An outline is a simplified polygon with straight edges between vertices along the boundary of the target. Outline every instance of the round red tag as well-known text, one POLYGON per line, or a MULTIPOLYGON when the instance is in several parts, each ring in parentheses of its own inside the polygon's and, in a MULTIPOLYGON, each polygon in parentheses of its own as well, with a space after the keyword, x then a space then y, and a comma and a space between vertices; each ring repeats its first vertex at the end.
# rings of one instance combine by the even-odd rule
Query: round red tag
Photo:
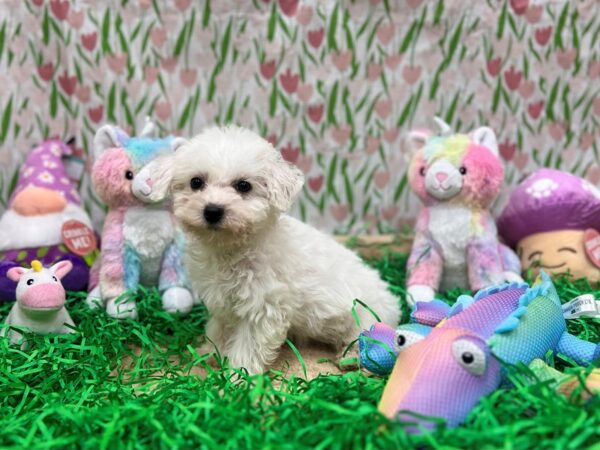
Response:
POLYGON ((592 229, 587 229, 584 233, 584 247, 587 255, 592 262, 596 267, 600 268, 600 234, 598 230, 592 229))
POLYGON ((97 241, 92 229, 80 221, 74 220, 69 220, 63 224, 61 231, 63 241, 71 252, 80 256, 84 256, 97 249, 97 241))

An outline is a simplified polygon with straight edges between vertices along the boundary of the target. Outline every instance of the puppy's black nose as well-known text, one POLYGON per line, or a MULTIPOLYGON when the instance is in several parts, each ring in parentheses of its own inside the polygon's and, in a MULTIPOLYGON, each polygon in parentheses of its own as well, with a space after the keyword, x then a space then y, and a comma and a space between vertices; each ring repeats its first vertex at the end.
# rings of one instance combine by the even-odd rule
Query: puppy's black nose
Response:
POLYGON ((204 209, 203 215, 206 221, 210 224, 216 224, 221 221, 224 214, 224 208, 218 205, 208 204, 204 209))

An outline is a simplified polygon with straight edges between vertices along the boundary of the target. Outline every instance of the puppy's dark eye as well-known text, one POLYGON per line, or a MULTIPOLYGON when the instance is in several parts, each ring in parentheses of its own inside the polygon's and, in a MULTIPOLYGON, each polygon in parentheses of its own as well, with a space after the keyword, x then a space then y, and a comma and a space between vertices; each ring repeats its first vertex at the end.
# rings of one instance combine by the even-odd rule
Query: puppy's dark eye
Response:
POLYGON ((125 172, 125 178, 129 180, 133 180, 134 176, 133 172, 129 170, 125 172))
POLYGON ((28 279, 26 283, 28 285, 32 285, 34 282, 34 280, 32 279, 28 279))
POLYGON ((461 175, 465 175, 467 172, 467 171, 466 167, 462 166, 459 169, 459 171, 461 175))
POLYGON ((426 171, 425 167, 421 167, 419 172, 421 176, 425 176, 426 171))
POLYGON ((240 180, 234 184, 234 188, 239 192, 241 193, 245 193, 249 192, 252 188, 252 186, 250 182, 244 180, 240 180))
POLYGON ((190 180, 190 185, 191 189, 195 191, 203 189, 205 185, 205 181, 200 177, 195 177, 190 180))

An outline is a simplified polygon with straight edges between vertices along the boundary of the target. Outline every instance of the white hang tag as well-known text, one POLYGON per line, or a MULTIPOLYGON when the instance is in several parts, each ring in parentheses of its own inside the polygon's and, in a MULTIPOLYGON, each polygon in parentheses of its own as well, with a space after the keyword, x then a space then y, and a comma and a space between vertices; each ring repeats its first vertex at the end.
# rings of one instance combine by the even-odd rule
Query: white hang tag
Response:
POLYGON ((592 294, 585 294, 579 296, 568 302, 562 305, 563 314, 565 319, 575 319, 583 316, 588 317, 600 317, 600 301, 595 299, 592 294))

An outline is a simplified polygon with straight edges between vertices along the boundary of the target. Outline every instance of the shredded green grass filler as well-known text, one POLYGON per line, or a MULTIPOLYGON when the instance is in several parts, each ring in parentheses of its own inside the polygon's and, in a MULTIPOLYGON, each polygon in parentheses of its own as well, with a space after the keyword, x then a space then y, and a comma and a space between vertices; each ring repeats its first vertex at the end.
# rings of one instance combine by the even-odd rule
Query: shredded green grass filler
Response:
MULTIPOLYGON (((514 374, 515 387, 502 389, 485 398, 472 412, 464 425, 455 429, 440 428, 432 434, 420 436, 406 435, 403 424, 388 422, 375 408, 386 380, 355 371, 339 376, 321 376, 309 381, 277 374, 248 377, 243 371, 212 367, 197 352, 207 313, 197 306, 189 317, 177 318, 161 311, 157 292, 139 290, 140 317, 138 322, 119 322, 85 307, 83 294, 71 294, 67 305, 77 326, 77 333, 65 336, 34 337, 30 350, 24 352, 0 338, 0 448, 68 448, 118 449, 151 448, 183 449, 188 448, 232 449, 251 448, 288 449, 314 448, 359 449, 382 448, 454 448, 493 449, 550 448, 563 449, 600 448, 600 399, 597 395, 584 404, 575 404, 557 393, 546 383, 527 383, 517 369, 514 374)), ((398 296, 403 298, 406 255, 391 255, 373 262, 398 296)), ((600 342, 600 320, 578 319, 569 322, 570 332, 590 341, 600 342)), ((564 302, 582 293, 595 293, 584 280, 574 283, 559 279, 557 287, 564 302)), ((556 358, 556 367, 563 371, 575 371, 568 362, 556 358)), ((452 302, 461 292, 447 292, 447 301, 452 302)), ((10 304, 0 306, 3 317, 9 312, 10 304)), ((404 305, 405 321, 409 313, 404 305)))

